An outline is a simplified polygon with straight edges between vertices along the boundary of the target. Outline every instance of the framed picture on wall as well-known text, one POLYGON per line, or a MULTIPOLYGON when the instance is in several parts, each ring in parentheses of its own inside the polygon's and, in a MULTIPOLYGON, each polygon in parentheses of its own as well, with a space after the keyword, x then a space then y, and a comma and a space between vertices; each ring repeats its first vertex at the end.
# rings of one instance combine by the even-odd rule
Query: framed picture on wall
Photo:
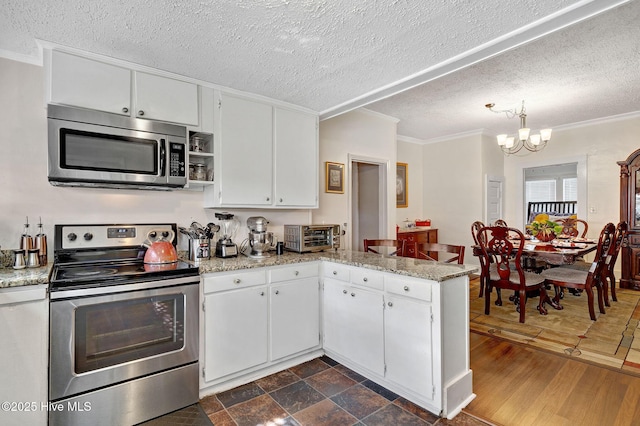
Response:
POLYGON ((331 162, 326 162, 326 187, 325 192, 330 193, 344 193, 344 164, 331 162))
POLYGON ((408 207, 408 184, 407 173, 408 163, 397 163, 396 193, 396 204, 397 208, 404 208, 408 207))

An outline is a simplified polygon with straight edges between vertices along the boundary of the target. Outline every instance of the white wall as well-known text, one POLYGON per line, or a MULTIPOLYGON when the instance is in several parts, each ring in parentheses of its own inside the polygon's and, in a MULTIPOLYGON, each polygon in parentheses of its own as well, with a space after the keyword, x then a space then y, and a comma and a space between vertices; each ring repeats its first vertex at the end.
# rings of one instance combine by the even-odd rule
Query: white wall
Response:
MULTIPOLYGON (((53 225, 71 223, 115 223, 120 222, 139 223, 170 222, 187 227, 194 219, 203 224, 210 222, 217 223, 212 209, 203 209, 203 193, 184 190, 170 192, 53 187, 49 184, 47 178, 47 128, 44 95, 44 71, 42 67, 0 58, 0 192, 0 246, 4 249, 17 249, 26 215, 34 226, 41 215, 46 234, 53 238, 53 225)), ((286 223, 299 224, 310 223, 311 218, 309 210, 231 210, 237 214, 243 225, 236 241, 246 238, 246 219, 250 216, 258 215, 266 217, 270 222, 270 227, 277 235, 282 236, 282 225, 286 223)), ((54 243, 50 239, 49 246, 50 253, 54 243)), ((182 249, 187 247, 181 242, 182 249)))
POLYGON ((320 208, 312 212, 313 223, 328 223, 347 224, 346 230, 347 234, 342 240, 343 247, 349 249, 351 245, 351 219, 350 215, 351 179, 348 167, 350 155, 369 158, 387 162, 388 166, 387 173, 387 238, 395 238, 395 203, 396 147, 396 128, 397 120, 383 115, 360 109, 320 122, 320 129, 320 198, 319 202, 320 208), (345 194, 337 194, 325 192, 325 161, 345 163, 345 194))
POLYGON ((412 221, 416 219, 428 219, 430 212, 425 209, 423 191, 423 145, 415 143, 398 140, 397 147, 397 162, 407 163, 408 173, 407 181, 408 187, 408 208, 396 208, 396 223, 401 225, 404 220, 408 219, 412 221))
POLYGON ((475 220, 483 220, 486 175, 502 176, 502 166, 501 153, 494 152, 490 146, 492 139, 479 134, 423 145, 423 182, 424 212, 432 221, 432 227, 438 229, 438 242, 466 246, 465 263, 471 264, 479 263, 473 258, 470 247, 473 243, 470 227, 475 220))

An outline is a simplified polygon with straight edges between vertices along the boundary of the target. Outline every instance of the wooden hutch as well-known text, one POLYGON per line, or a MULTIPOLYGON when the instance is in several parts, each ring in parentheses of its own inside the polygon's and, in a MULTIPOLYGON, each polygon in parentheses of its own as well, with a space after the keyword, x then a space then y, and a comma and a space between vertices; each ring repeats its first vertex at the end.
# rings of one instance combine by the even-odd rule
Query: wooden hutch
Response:
POLYGON ((621 167, 620 180, 620 221, 626 221, 629 226, 627 238, 623 242, 619 256, 621 259, 621 269, 620 288, 627 288, 636 290, 640 290, 640 149, 633 152, 626 160, 616 163, 621 167))

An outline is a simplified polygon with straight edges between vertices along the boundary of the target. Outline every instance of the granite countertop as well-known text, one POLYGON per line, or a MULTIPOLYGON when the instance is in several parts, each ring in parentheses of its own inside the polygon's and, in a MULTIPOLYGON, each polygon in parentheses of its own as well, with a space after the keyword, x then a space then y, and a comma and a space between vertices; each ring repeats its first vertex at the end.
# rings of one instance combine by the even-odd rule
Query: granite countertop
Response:
MULTIPOLYGON (((315 253, 307 253, 303 254, 287 252, 282 255, 272 255, 264 259, 255 259, 240 255, 235 258, 220 259, 216 257, 199 263, 199 273, 221 272, 262 267, 284 265, 324 260, 354 266, 368 268, 374 270, 441 282, 453 278, 470 274, 478 271, 477 266, 469 265, 448 264, 410 258, 390 256, 354 251, 339 250, 315 253)), ((0 267, 0 289, 4 288, 43 284, 48 284, 52 266, 50 262, 47 266, 35 268, 27 268, 16 270, 10 267, 0 267)))
POLYGON ((26 286, 31 285, 48 284, 49 280, 49 276, 53 265, 50 262, 48 265, 41 267, 34 268, 14 269, 11 267, 0 267, 0 289, 4 288, 26 286))
POLYGON ((442 282, 456 277, 468 275, 478 271, 478 267, 473 265, 463 265, 443 263, 404 257, 399 257, 353 251, 340 250, 315 253, 308 253, 302 254, 287 252, 281 256, 273 254, 269 257, 262 259, 254 259, 241 255, 236 258, 219 259, 215 258, 200 262, 199 268, 200 274, 215 272, 221 272, 260 267, 287 265, 299 263, 324 260, 352 266, 363 267, 374 270, 442 282))

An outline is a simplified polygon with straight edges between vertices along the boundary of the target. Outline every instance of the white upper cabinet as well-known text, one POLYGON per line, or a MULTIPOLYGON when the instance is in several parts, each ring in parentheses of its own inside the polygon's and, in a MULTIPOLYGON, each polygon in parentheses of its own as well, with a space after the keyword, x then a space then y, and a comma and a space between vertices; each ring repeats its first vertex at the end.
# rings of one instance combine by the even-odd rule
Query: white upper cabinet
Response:
POLYGON ((216 158, 215 179, 217 183, 219 206, 269 206, 273 203, 272 182, 273 160, 272 106, 267 104, 222 93, 220 100, 220 118, 219 147, 216 158))
POLYGON ((215 140, 214 186, 205 189, 205 207, 316 208, 318 203, 318 115, 285 108, 258 101, 221 92, 219 100, 218 136, 215 140))
POLYGON ((188 124, 198 126, 198 90, 195 84, 141 72, 135 72, 135 117, 144 118, 188 124))
POLYGON ((318 133, 317 129, 318 117, 311 114, 276 107, 274 113, 275 157, 276 161, 275 176, 275 205, 282 206, 317 207, 318 197, 318 133))
POLYGON ((108 64, 57 51, 51 51, 49 101, 53 103, 75 106, 130 116, 131 90, 131 70, 108 64))
POLYGON ((97 110, 129 116, 198 126, 198 88, 196 84, 133 70, 55 50, 51 51, 49 83, 49 102, 97 110))

